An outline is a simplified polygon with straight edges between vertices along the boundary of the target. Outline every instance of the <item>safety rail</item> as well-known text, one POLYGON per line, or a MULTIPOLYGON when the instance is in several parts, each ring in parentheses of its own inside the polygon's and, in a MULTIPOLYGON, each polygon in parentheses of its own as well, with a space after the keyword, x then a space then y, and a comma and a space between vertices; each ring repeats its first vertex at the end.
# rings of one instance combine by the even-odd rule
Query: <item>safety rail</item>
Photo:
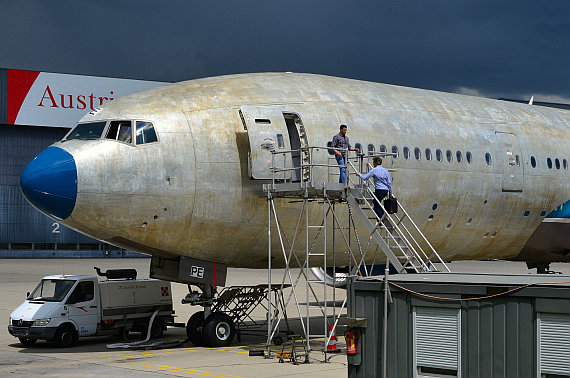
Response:
MULTIPOLYGON (((347 149, 329 147, 313 146, 309 146, 294 150, 275 150, 271 151, 272 156, 271 167, 270 167, 272 174, 272 189, 275 189, 275 184, 285 182, 291 178, 286 177, 286 172, 298 171, 302 173, 302 178, 297 182, 300 184, 300 188, 304 189, 315 184, 315 176, 313 168, 318 167, 330 169, 331 168, 339 168, 338 164, 314 163, 314 152, 321 150, 331 151, 334 150, 342 151, 348 153, 347 149), (296 153, 308 156, 308 163, 304 162, 302 158, 299 166, 288 167, 286 155, 296 153), (283 155, 283 166, 275 166, 279 155, 283 155), (283 177, 276 177, 279 173, 283 173, 283 177)), ((346 182, 344 186, 346 187, 346 182)))
MULTIPOLYGON (((395 243, 391 247, 396 248, 400 253, 402 257, 405 261, 402 265, 402 271, 412 268, 416 272, 420 272, 439 271, 433 263, 432 259, 436 259, 435 263, 440 263, 445 271, 449 272, 450 270, 425 236, 419 229, 406 210, 402 203, 398 201, 398 211, 402 212, 404 216, 399 216, 398 213, 389 214, 375 195, 374 187, 367 181, 361 180, 364 184, 355 190, 362 190, 359 200, 364 201, 369 210, 373 210, 374 201, 378 202, 384 213, 381 220, 375 212, 373 213, 379 226, 386 231, 385 239, 395 243), (425 244, 423 248, 413 235, 412 231, 419 235, 425 244), (409 229, 403 221, 408 221, 410 225, 409 229), (428 254, 423 250, 427 246, 428 254), (384 221, 388 218, 388 222, 384 221)), ((347 177, 347 183, 353 183, 353 188, 358 186, 353 182, 349 175, 347 177)), ((357 170, 349 159, 348 164, 356 173, 357 170)), ((374 168, 368 162, 367 166, 368 170, 374 168)))

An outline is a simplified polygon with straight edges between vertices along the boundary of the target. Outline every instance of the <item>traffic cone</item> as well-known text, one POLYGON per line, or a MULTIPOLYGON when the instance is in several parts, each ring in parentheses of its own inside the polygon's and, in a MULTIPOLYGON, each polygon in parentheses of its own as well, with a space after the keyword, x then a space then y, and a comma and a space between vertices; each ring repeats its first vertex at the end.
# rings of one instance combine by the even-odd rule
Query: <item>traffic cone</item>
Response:
POLYGON ((339 353, 342 351, 339 349, 337 349, 337 343, 333 328, 333 326, 331 323, 329 332, 330 336, 330 340, 328 346, 327 344, 327 348, 326 353, 339 353))

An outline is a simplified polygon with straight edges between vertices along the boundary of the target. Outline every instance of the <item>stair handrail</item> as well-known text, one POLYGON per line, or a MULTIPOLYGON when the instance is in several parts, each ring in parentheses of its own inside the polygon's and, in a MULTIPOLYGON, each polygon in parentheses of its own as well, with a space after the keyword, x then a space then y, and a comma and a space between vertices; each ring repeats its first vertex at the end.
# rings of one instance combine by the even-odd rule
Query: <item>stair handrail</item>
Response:
MULTIPOLYGON (((429 248, 431 252, 431 257, 435 256, 437 260, 444 268, 447 272, 451 271, 447 265, 440 256, 432 245, 421 231, 400 201, 399 205, 403 212, 414 228, 429 248)), ((431 258, 427 256, 426 257, 431 263, 431 258)), ((420 248, 423 254, 425 255, 425 252, 420 248)), ((369 169, 373 167, 369 165, 369 169)), ((414 239, 414 242, 418 243, 414 239)), ((407 229, 405 230, 409 233, 407 229)))
MULTIPOLYGON (((399 206, 405 215, 401 218, 395 217, 399 222, 395 222, 391 215, 386 212, 381 202, 377 199, 368 182, 364 182, 366 191, 379 203, 388 218, 393 224, 399 232, 399 236, 403 239, 406 245, 413 253, 418 261, 422 263, 423 267, 430 271, 432 270, 419 256, 418 252, 416 250, 407 239, 404 233, 401 232, 399 225, 403 228, 408 236, 412 239, 414 243, 428 262, 430 262, 434 270, 438 270, 432 263, 433 256, 443 266, 445 270, 449 272, 450 270, 447 265, 440 256, 418 227, 405 209, 400 201, 399 206), (413 227, 423 240, 431 251, 431 258, 426 253, 403 222, 403 221, 407 217, 413 227)), ((367 162, 367 168, 369 169, 374 168, 367 162)), ((351 162, 351 168, 355 169, 351 162)))
MULTIPOLYGON (((403 222, 404 218, 408 218, 415 230, 423 239, 428 245, 432 251, 432 255, 434 255, 439 258, 439 256, 435 250, 416 225, 413 220, 409 215, 402 204, 403 203, 399 203, 399 207, 401 208, 405 215, 399 219, 398 216, 395 216, 398 221, 397 223, 402 225, 405 231, 413 241, 414 243, 421 252, 427 261, 431 262, 430 258, 419 244, 417 240, 415 239, 413 235, 403 222)), ((369 170, 373 168, 368 162, 367 166, 369 170)), ((367 190, 371 191, 370 185, 367 183, 367 190)), ((381 205, 384 211, 385 210, 382 204, 381 205)), ((392 218, 389 219, 392 220, 392 218)))
MULTIPOLYGON (((368 193, 372 196, 372 199, 378 202, 386 215, 396 230, 398 235, 404 243, 404 247, 408 248, 409 252, 404 251, 400 244, 388 230, 387 235, 393 242, 407 260, 403 267, 404 268, 410 263, 412 263, 412 267, 417 271, 416 267, 411 260, 413 258, 407 255, 411 252, 411 253, 415 259, 421 266, 424 271, 429 271, 431 270, 423 260, 412 244, 408 240, 398 225, 401 224, 411 238, 415 241, 410 233, 401 222, 395 222, 385 209, 374 193, 370 188, 369 182, 364 182, 364 187, 368 193)), ((364 199, 370 209, 372 208, 365 197, 364 199)), ((381 220, 376 213, 375 216, 380 223, 381 220)), ((354 170, 354 166, 350 163, 350 164, 354 170)), ((417 247, 421 250, 421 247, 417 247)))

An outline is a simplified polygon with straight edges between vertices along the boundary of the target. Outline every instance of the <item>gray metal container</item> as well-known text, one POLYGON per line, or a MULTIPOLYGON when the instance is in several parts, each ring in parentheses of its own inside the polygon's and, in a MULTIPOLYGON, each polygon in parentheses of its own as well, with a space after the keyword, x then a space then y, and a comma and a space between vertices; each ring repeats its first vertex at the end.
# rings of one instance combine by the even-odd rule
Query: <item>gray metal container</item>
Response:
POLYGON ((387 377, 419 377, 423 376, 485 378, 512 377, 551 377, 570 376, 570 277, 557 275, 502 275, 480 274, 428 273, 424 274, 406 274, 389 276, 391 302, 388 306, 387 333, 383 328, 384 306, 384 288, 383 277, 352 280, 348 287, 349 302, 348 309, 349 322, 355 318, 367 319, 365 328, 361 328, 360 366, 349 359, 349 377, 383 377, 383 337, 387 336, 387 377), (480 298, 468 300, 457 299, 480 298))

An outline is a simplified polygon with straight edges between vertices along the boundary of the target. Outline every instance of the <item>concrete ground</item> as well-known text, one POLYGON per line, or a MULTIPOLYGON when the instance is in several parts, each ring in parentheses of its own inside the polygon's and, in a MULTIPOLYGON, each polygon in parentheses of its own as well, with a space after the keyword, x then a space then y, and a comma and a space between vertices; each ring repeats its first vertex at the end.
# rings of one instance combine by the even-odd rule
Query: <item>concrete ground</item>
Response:
MULTIPOLYGON (((266 331, 243 335, 240 341, 235 340, 229 348, 201 348, 188 343, 179 348, 141 351, 115 350, 107 349, 106 344, 121 342, 121 338, 105 337, 80 339, 78 345, 65 349, 57 348, 52 343, 40 342, 30 347, 23 347, 16 338, 9 335, 7 328, 9 315, 24 299, 27 291, 31 291, 43 276, 62 273, 71 274, 94 274, 93 266, 98 266, 104 270, 116 268, 137 268, 140 278, 148 277, 149 259, 54 259, 0 260, 0 318, 6 321, 0 335, 0 376, 82 376, 202 376, 231 378, 242 377, 280 377, 287 376, 342 377, 347 375, 346 357, 344 353, 333 355, 329 363, 323 363, 322 340, 315 341, 309 364, 294 365, 290 362, 278 363, 278 358, 250 357, 247 352, 251 349, 265 349, 266 331)), ((531 273, 524 264, 498 261, 484 262, 457 262, 450 265, 452 270, 458 272, 531 273)), ((267 272, 263 270, 229 269, 227 285, 254 285, 267 282, 267 272)), ((186 285, 172 283, 172 289, 177 321, 185 323, 191 314, 199 308, 181 304, 180 300, 187 294, 186 285)), ((186 336, 184 328, 170 328, 164 335, 164 340, 184 340, 186 336)), ((291 325, 295 329, 299 324, 296 307, 291 304, 287 307, 291 325)), ((552 264, 551 269, 570 275, 570 264, 552 264)), ((251 316, 258 321, 264 319, 266 310, 258 309, 251 316)), ((311 323, 312 329, 323 328, 324 324, 317 319, 311 323)), ((344 349, 343 337, 337 337, 340 348, 344 349)), ((271 280, 276 282, 282 279, 276 272, 271 280)), ((336 293, 345 294, 341 290, 336 293)))

